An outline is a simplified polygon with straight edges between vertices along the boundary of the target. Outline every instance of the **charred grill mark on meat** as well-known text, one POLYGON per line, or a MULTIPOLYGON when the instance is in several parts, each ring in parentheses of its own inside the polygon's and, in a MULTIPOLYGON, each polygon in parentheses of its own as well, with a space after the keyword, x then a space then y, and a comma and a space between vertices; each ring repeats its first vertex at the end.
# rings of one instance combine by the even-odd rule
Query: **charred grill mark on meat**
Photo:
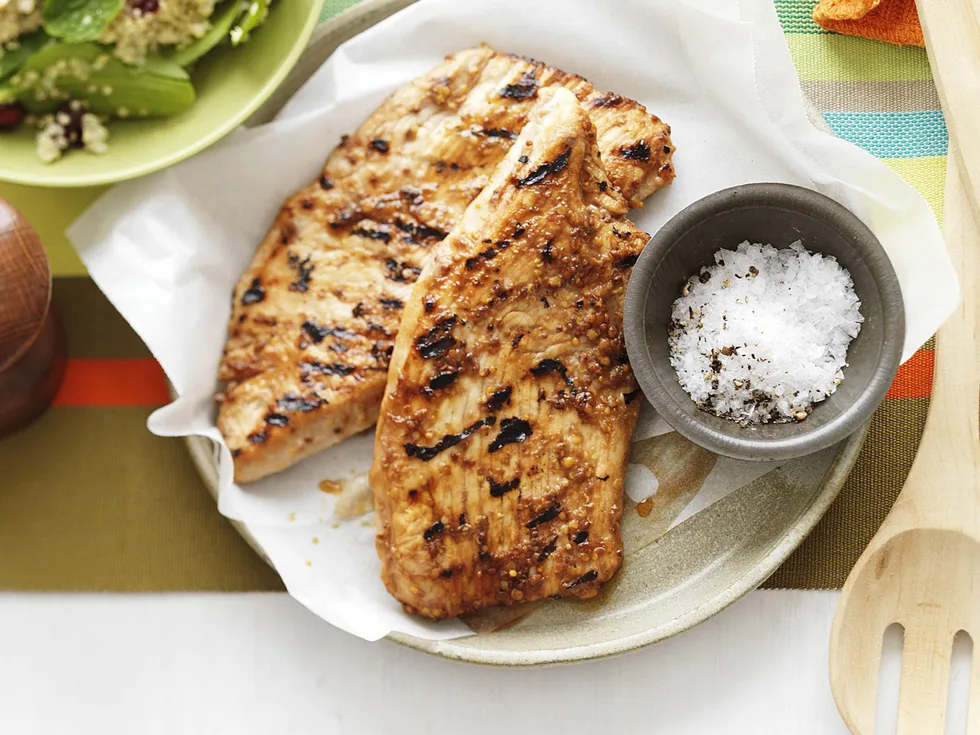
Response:
POLYGON ((288 260, 289 265, 297 270, 297 277, 289 286, 290 291, 301 292, 306 292, 309 286, 310 280, 314 267, 311 262, 311 256, 307 255, 304 259, 300 260, 298 256, 294 253, 289 253, 288 260))
POLYGON ((368 229, 361 227, 359 227, 352 230, 350 234, 370 239, 381 241, 387 244, 391 241, 391 234, 386 231, 378 229, 368 229))
POLYGON ((243 295, 241 301, 242 305, 249 305, 263 301, 265 297, 265 292, 261 284, 261 279, 257 277, 252 280, 249 290, 248 288, 243 295))
POLYGON ((400 262, 393 258, 388 258, 385 263, 387 271, 386 278, 398 282, 414 283, 417 279, 421 272, 421 268, 415 266, 407 262, 400 262))
POLYGON ((424 334, 419 336, 415 342, 417 352, 424 359, 429 359, 440 356, 456 345, 457 340, 448 333, 456 323, 456 317, 454 316, 440 322, 424 334))
POLYGON ((538 563, 544 562, 557 548, 558 537, 554 536, 538 555, 537 558, 538 563))
POLYGON ((517 133, 498 128, 483 128, 477 131, 477 134, 482 135, 488 138, 494 138, 510 140, 516 139, 517 133))
POLYGON ((539 361, 536 366, 531 368, 532 375, 536 377, 540 377, 552 372, 556 372, 560 374, 564 382, 571 387, 575 385, 568 375, 566 366, 559 360, 550 358, 539 361))
POLYGON ((444 525, 441 521, 437 521, 429 527, 423 534, 425 541, 430 541, 444 531, 444 525))
POLYGON ((315 360, 305 361, 300 363, 301 375, 302 382, 307 382, 315 375, 328 375, 347 376, 357 371, 355 366, 338 363, 325 363, 315 360))
POLYGON ((425 462, 429 461, 443 451, 452 447, 467 439, 484 427, 493 425, 496 421, 496 416, 487 416, 475 422, 457 434, 447 434, 434 445, 426 447, 411 443, 404 444, 404 448, 408 457, 415 457, 425 462))
POLYGON ((539 84, 536 78, 536 70, 532 70, 523 74, 519 82, 505 86, 499 93, 499 97, 522 100, 536 96, 539 84))
POLYGON ((313 394, 309 397, 304 397, 292 393, 288 393, 277 400, 277 405, 279 409, 284 411, 305 413, 314 411, 327 402, 315 394, 313 394))
POLYGON ((525 420, 514 417, 504 418, 500 423, 500 429, 498 435, 488 447, 488 452, 493 453, 499 450, 508 444, 515 443, 520 443, 526 440, 533 432, 530 423, 525 420))
POLYGON ((487 410, 494 414, 506 405, 510 403, 513 387, 507 386, 493 392, 486 403, 487 410))
POLYGON ((567 167, 570 157, 571 150, 569 149, 560 155, 554 160, 541 165, 524 178, 518 180, 517 185, 518 188, 539 184, 551 175, 559 173, 567 167))
POLYGON ((328 336, 333 336, 340 339, 349 339, 354 337, 354 333, 344 328, 333 327, 329 327, 318 324, 312 320, 308 320, 303 323, 301 330, 316 344, 320 344, 328 336))
POLYGON ((427 394, 431 395, 432 392, 448 387, 454 383, 459 374, 459 371, 447 371, 439 374, 431 378, 426 389, 427 394))
POLYGON ((555 502, 541 513, 530 520, 525 526, 529 529, 533 529, 543 524, 551 521, 558 517, 558 516, 561 511, 561 503, 555 502))
POLYGON ((629 146, 622 147, 620 151, 624 158, 644 162, 648 162, 650 158, 651 152, 650 146, 646 142, 641 140, 629 146))
POLYGON ((595 570, 590 570, 584 574, 580 577, 568 585, 569 588, 573 588, 581 584, 587 583, 595 580, 598 576, 598 572, 595 570))
POLYGON ((493 497, 500 497, 510 491, 519 487, 520 483, 520 478, 514 478, 506 482, 500 483, 496 482, 493 478, 488 476, 486 479, 488 481, 490 494, 493 497))
POLYGON ((283 427, 288 426, 289 420, 287 416, 277 413, 269 413, 265 415, 264 420, 267 424, 274 426, 283 427))
POLYGON ((422 224, 418 224, 396 220, 395 223, 396 227, 407 234, 410 241, 415 242, 426 240, 442 241, 448 234, 439 229, 422 224))

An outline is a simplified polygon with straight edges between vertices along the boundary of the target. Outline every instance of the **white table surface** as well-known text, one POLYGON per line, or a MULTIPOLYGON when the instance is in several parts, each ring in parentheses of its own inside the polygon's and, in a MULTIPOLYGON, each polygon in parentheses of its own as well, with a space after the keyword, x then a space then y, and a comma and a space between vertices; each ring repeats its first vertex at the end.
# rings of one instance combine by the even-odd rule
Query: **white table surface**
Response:
POLYGON ((556 668, 503 670, 445 661, 386 642, 369 644, 330 627, 283 594, 0 594, 0 734, 146 733, 273 734, 300 733, 407 735, 456 730, 472 735, 498 735, 523 732, 694 735, 847 735, 834 705, 827 680, 828 635, 837 592, 757 591, 693 631, 661 644, 623 657, 556 668))

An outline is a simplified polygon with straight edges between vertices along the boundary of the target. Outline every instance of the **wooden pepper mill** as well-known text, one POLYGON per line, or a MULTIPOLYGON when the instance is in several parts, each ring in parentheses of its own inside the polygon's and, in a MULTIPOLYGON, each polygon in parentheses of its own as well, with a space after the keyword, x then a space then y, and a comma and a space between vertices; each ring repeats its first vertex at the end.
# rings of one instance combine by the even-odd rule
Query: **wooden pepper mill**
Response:
POLYGON ((64 375, 66 355, 64 334, 56 310, 51 302, 52 282, 50 266, 36 231, 12 206, 0 198, 0 437, 24 427, 40 415, 53 401, 64 375))

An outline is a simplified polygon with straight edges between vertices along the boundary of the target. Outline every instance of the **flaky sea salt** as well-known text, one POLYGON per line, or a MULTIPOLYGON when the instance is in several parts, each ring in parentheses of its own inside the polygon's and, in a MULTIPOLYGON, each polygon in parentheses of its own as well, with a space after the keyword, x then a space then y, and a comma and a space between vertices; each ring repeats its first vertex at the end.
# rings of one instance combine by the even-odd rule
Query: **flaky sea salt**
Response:
POLYGON ((682 387, 702 409, 745 425, 805 419, 815 404, 831 395, 842 380, 848 346, 859 332, 863 319, 850 275, 833 257, 807 252, 798 241, 783 249, 744 242, 734 250, 719 250, 714 257, 715 264, 690 279, 673 305, 669 339, 671 361, 682 387))

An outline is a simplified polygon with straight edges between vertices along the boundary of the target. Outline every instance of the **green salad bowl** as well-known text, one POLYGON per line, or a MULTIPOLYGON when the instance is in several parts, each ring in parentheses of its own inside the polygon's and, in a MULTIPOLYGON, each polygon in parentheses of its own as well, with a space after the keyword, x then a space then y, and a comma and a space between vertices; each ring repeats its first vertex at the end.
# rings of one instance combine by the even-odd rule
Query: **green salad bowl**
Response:
POLYGON ((113 120, 109 126, 109 150, 101 156, 82 151, 71 151, 55 163, 45 164, 35 154, 35 129, 25 125, 13 133, 0 133, 0 181, 47 187, 70 187, 103 185, 138 177, 167 167, 189 157, 216 142, 241 124, 269 98, 296 63, 307 44, 319 18, 324 0, 274 0, 267 20, 252 34, 247 42, 237 47, 225 44, 213 50, 197 62, 191 74, 197 100, 188 110, 173 117, 142 120, 113 120))

